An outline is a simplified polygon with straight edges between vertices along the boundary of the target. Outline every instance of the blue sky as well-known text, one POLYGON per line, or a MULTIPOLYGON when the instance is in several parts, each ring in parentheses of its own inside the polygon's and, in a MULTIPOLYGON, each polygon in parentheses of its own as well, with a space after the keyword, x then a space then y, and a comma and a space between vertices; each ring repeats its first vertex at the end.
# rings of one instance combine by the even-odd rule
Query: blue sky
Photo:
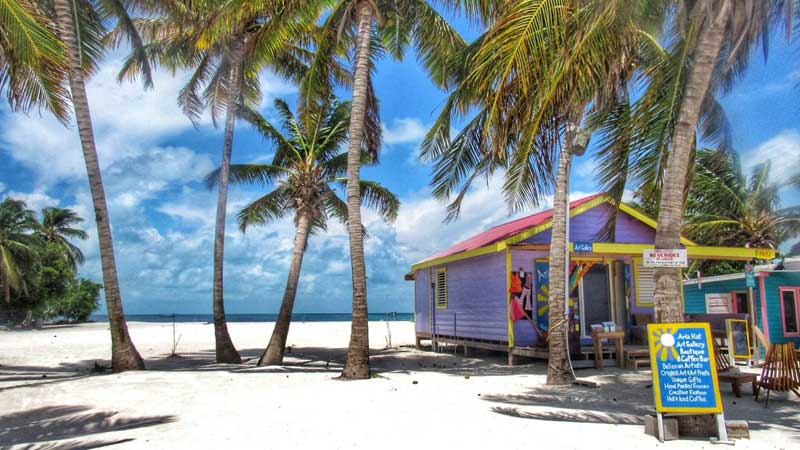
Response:
MULTIPOLYGON (((155 90, 144 92, 138 83, 118 84, 115 78, 123 53, 111 53, 89 84, 89 95, 110 210, 123 298, 127 313, 209 313, 211 309, 212 238, 216 196, 202 185, 201 179, 218 164, 222 135, 206 118, 195 129, 175 105, 175 97, 187 74, 157 73, 155 90)), ((384 146, 380 167, 364 169, 364 178, 380 181, 392 189, 403 201, 398 220, 386 225, 373 213, 365 212, 365 223, 371 235, 366 244, 370 312, 412 311, 412 284, 402 280, 412 263, 437 250, 508 219, 498 179, 477 185, 465 200, 461 221, 443 225, 445 205, 431 198, 428 186, 432 169, 416 160, 419 142, 437 114, 446 95, 433 86, 410 53, 403 62, 382 61, 375 80, 384 124, 384 146)), ((98 248, 86 178, 76 128, 64 128, 50 116, 11 114, 5 105, 0 110, 0 198, 9 196, 25 200, 32 209, 55 206, 74 208, 85 218, 90 240, 80 244, 89 257, 80 274, 96 280, 101 280, 98 248)), ((782 179, 800 165, 800 86, 800 69, 796 52, 778 38, 771 45, 769 63, 754 59, 744 79, 722 100, 733 128, 734 144, 747 168, 772 158, 775 176, 782 179)), ((281 300, 292 247, 293 227, 290 219, 240 233, 232 219, 236 212, 260 193, 257 187, 232 187, 226 238, 225 301, 229 313, 275 313, 281 300)), ((349 312, 351 299, 350 271, 346 229, 336 224, 325 234, 312 237, 305 258, 296 307, 296 312, 349 312)), ((273 150, 244 124, 238 124, 233 155, 234 162, 251 162, 267 158, 273 150)), ((572 196, 597 192, 592 156, 588 155, 575 162, 572 178, 572 196)), ((273 117, 272 100, 278 96, 294 103, 297 89, 266 73, 262 81, 265 99, 260 109, 268 117, 273 117)), ((785 189, 782 193, 785 206, 800 204, 800 192, 785 189)), ((460 27, 471 38, 476 31, 460 27)))

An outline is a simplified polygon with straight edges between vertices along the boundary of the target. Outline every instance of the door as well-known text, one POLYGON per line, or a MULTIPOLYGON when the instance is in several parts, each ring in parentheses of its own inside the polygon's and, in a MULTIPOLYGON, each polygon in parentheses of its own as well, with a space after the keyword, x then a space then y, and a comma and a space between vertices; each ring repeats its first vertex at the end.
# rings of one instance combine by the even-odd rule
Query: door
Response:
POLYGON ((591 325, 612 321, 612 313, 608 267, 606 264, 594 264, 581 280, 582 326, 583 336, 591 336, 591 325))
POLYGON ((733 312, 743 314, 749 314, 749 301, 747 292, 733 292, 732 295, 733 309, 732 307, 733 312))

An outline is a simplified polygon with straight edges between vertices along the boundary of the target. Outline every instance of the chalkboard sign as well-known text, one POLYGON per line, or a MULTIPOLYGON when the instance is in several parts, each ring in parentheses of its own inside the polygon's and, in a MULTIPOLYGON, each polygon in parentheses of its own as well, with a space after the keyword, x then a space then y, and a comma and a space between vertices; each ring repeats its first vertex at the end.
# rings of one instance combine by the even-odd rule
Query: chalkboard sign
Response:
POLYGON ((734 357, 738 359, 750 359, 752 356, 749 338, 749 325, 747 321, 742 319, 727 319, 726 324, 728 343, 734 357))
POLYGON ((717 377, 715 359, 710 326, 706 323, 663 323, 647 325, 656 408, 659 413, 669 412, 678 413, 722 413, 722 406, 717 377))

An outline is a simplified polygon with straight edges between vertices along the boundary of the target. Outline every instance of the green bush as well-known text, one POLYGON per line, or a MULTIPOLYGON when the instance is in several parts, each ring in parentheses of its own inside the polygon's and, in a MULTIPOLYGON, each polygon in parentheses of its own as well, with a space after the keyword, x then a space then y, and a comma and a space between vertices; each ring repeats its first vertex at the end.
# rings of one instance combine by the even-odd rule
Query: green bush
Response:
POLYGON ((48 303, 48 315, 52 317, 62 317, 67 320, 72 321, 86 321, 94 310, 98 309, 99 302, 99 295, 102 285, 87 279, 81 278, 77 278, 69 282, 66 293, 62 297, 52 298, 48 303))

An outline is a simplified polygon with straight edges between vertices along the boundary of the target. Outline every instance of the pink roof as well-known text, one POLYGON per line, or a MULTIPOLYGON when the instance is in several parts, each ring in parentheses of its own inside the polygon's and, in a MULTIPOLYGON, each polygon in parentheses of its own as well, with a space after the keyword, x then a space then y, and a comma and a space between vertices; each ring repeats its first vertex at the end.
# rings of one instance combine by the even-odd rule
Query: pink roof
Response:
MULTIPOLYGON (((490 229, 456 244, 445 250, 437 253, 425 259, 421 262, 429 261, 463 252, 473 250, 505 239, 520 233, 528 229, 544 223, 548 221, 552 218, 553 213, 552 208, 541 212, 490 228, 490 229)), ((570 203, 570 209, 576 208, 605 194, 599 193, 576 200, 570 203)))

